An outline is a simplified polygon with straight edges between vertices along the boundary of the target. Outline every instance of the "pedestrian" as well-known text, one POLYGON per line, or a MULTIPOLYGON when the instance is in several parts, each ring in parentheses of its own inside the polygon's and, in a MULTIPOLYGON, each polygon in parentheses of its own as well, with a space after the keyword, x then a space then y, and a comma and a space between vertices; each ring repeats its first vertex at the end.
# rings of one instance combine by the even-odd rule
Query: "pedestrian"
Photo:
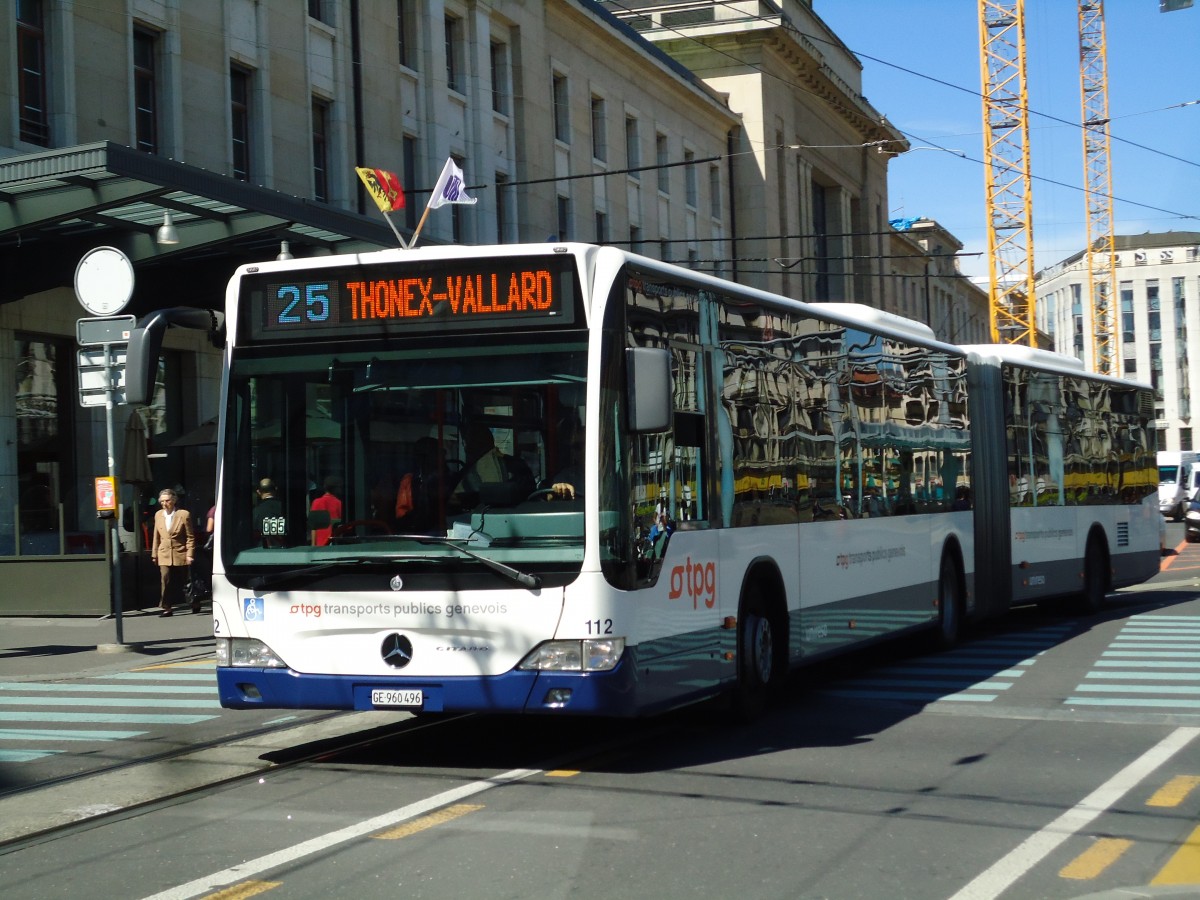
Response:
POLYGON ((190 513, 186 509, 178 508, 178 494, 170 488, 164 488, 158 496, 160 509, 155 513, 151 549, 151 558, 160 568, 161 586, 160 617, 169 617, 177 600, 182 599, 184 587, 189 577, 189 570, 195 558, 196 538, 190 513))

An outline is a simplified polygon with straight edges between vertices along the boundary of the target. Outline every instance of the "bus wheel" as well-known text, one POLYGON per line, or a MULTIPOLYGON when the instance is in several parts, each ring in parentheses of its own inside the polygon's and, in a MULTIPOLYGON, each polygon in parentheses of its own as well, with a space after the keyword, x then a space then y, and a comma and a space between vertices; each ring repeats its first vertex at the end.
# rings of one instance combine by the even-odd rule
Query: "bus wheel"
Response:
POLYGON ((957 644, 961 636, 963 616, 963 594, 957 565, 950 553, 944 553, 940 565, 938 592, 939 614, 937 636, 937 643, 940 648, 950 648, 957 644))
POLYGON ((1078 596, 1076 605, 1078 612, 1085 614, 1093 614, 1101 609, 1107 591, 1105 554, 1098 541, 1094 538, 1088 541, 1084 562, 1083 577, 1083 588, 1078 596))
POLYGON ((778 646, 772 620, 767 613, 765 603, 761 598, 748 596, 743 599, 742 610, 738 623, 737 684, 735 698, 735 709, 741 719, 752 720, 761 714, 765 708, 769 693, 774 686, 777 667, 776 657, 778 646))

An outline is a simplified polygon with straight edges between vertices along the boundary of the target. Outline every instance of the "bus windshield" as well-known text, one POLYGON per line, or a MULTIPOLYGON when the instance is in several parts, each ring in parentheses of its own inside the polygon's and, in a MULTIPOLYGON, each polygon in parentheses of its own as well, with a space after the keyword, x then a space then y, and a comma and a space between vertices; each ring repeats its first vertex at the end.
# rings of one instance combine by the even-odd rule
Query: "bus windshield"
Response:
POLYGON ((264 567, 294 568, 341 561, 387 563, 442 575, 456 568, 504 573, 493 561, 522 572, 578 570, 583 554, 583 481, 585 342, 561 334, 555 343, 422 347, 314 353, 277 350, 235 356, 231 364, 222 499, 224 524, 221 551, 230 576, 262 574, 264 567))

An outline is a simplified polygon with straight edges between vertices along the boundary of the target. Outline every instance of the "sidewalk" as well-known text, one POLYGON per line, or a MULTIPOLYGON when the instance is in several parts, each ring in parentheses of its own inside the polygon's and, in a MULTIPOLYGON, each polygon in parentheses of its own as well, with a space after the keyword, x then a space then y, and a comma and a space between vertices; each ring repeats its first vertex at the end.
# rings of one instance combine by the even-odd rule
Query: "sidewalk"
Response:
POLYGON ((171 617, 161 618, 157 609, 127 613, 122 616, 123 643, 117 644, 114 618, 71 617, 18 617, 0 618, 0 679, 12 681, 44 679, 56 677, 75 678, 89 673, 126 670, 145 664, 211 655, 213 648, 212 619, 207 610, 193 615, 188 607, 179 607, 171 617))

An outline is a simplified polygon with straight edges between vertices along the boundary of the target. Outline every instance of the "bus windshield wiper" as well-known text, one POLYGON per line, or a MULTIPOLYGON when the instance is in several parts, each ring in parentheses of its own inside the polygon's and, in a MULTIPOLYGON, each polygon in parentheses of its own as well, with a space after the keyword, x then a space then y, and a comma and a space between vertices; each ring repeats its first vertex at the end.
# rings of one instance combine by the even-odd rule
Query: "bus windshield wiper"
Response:
POLYGON ((509 578, 528 589, 538 589, 543 581, 540 576, 529 574, 468 549, 460 543, 443 537, 419 534, 404 534, 394 536, 400 538, 413 540, 422 543, 431 543, 440 544, 451 548, 481 563, 492 570, 509 578))
POLYGON ((249 579, 248 584, 251 590, 257 591, 269 588, 273 588, 283 583, 296 579, 314 575, 326 570, 343 566, 348 563, 366 563, 391 562, 390 558, 382 561, 380 557, 360 555, 356 556, 339 557, 323 561, 319 563, 261 575, 249 579))

